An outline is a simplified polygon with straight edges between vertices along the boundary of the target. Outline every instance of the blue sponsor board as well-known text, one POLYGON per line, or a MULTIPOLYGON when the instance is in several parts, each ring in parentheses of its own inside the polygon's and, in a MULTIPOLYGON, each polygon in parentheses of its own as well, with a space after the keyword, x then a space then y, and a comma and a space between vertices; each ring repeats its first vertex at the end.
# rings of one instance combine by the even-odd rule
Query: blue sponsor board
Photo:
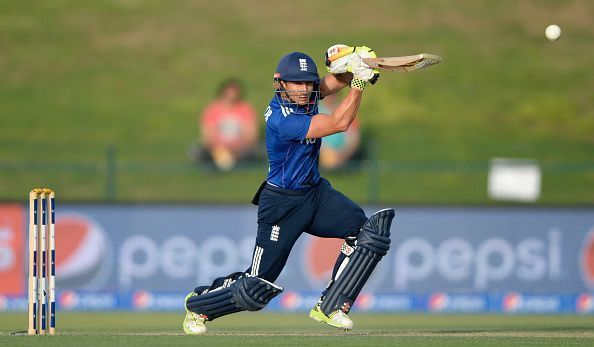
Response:
MULTIPOLYGON (((594 293, 560 294, 537 294, 512 292, 504 293, 461 294, 456 293, 435 292, 426 294, 404 293, 361 293, 353 308, 354 312, 406 313, 413 312, 442 313, 477 313, 526 314, 594 314, 594 293)), ((58 292, 57 311, 108 311, 119 310, 142 311, 167 311, 184 313, 183 300, 187 293, 177 292, 165 292, 139 291, 120 293, 96 293, 73 291, 58 292)), ((307 312, 315 305, 319 297, 319 293, 309 292, 287 291, 271 302, 264 310, 280 312, 307 312)), ((27 311, 27 302, 25 297, 0 297, 0 311, 27 311)))
POLYGON ((173 311, 184 312, 184 299, 187 293, 168 293, 144 291, 136 291, 129 294, 121 296, 122 303, 127 309, 131 309, 137 311, 173 311))
POLYGON ((575 301, 576 303, 576 295, 542 294, 527 294, 512 292, 492 296, 491 300, 494 305, 495 312, 512 313, 533 313, 537 314, 558 313, 572 313, 576 312, 575 301))
POLYGON ((0 295, 0 312, 5 311, 27 311, 28 303, 26 297, 3 296, 0 295))
POLYGON ((359 297, 355 305, 355 309, 359 311, 388 312, 411 312, 414 308, 414 296, 410 294, 362 294, 365 296, 359 297), (372 303, 369 305, 364 304, 368 300, 372 303), (369 295, 370 299, 366 298, 369 295), (361 299, 365 300, 362 303, 361 299))
MULTIPOLYGON (((370 277, 353 309, 360 312, 571 313, 592 314, 594 286, 594 208, 521 208, 397 207, 392 230, 391 248, 370 277)), ((60 256, 56 268, 59 310, 106 310, 173 311, 183 309, 183 296, 196 286, 210 284, 214 278, 247 269, 252 261, 258 210, 250 206, 154 205, 123 205, 63 204, 56 216, 56 248, 60 256)), ((287 291, 271 302, 268 309, 282 311, 307 311, 315 304, 330 278, 342 240, 317 238, 305 233, 297 242, 280 277, 274 281, 287 291)), ((14 292, 0 292, 0 310, 26 310, 26 275, 15 279, 23 292, 16 296, 14 292)), ((27 250, 10 252, 23 255, 22 263, 26 261, 27 250)), ((370 214, 376 209, 367 207, 364 212, 370 214)), ((26 225, 22 224, 22 236, 26 235, 26 225)))
MULTIPOLYGON (((410 294, 376 294, 362 292, 358 298, 354 306, 353 310, 361 312, 409 312, 414 310, 414 296, 410 294)), ((280 295, 278 299, 273 300, 266 308, 277 311, 309 311, 319 300, 320 294, 315 292, 307 292, 287 291, 280 295)))
POLYGON ((81 291, 66 290, 57 293, 57 309, 63 311, 105 311, 121 309, 128 309, 120 299, 120 296, 114 293, 82 292, 81 291))
MULTIPOLYGON (((373 293, 432 293, 437 291, 474 294, 512 291, 526 293, 576 293, 594 290, 594 223, 594 209, 549 209, 411 208, 396 208, 397 216, 393 225, 391 250, 379 264, 366 286, 366 290, 373 293)), ((247 269, 251 263, 257 220, 256 209, 249 207, 65 205, 57 216, 57 249, 62 251, 56 270, 60 289, 127 292, 145 290, 156 292, 184 291, 211 282, 215 277, 247 269)), ((338 252, 341 241, 317 238, 304 234, 297 242, 285 268, 276 282, 289 290, 320 293, 327 283, 335 261, 334 249, 338 252)), ((481 304, 477 298, 452 297, 452 304, 473 307, 481 304)), ((365 213, 370 214, 374 210, 367 208, 365 213)))
POLYGON ((446 313, 450 312, 463 313, 472 313, 489 312, 489 296, 485 294, 450 294, 442 292, 435 292, 421 297, 421 305, 417 306, 417 310, 432 312, 442 312, 446 313))

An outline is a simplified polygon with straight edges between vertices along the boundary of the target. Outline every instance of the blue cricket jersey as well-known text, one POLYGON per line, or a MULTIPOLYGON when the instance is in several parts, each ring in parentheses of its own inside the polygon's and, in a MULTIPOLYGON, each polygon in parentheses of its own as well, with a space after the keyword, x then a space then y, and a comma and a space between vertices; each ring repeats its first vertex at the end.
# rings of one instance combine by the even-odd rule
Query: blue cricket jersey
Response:
MULTIPOLYGON (((272 184, 279 187, 292 190, 306 190, 318 183, 320 176, 318 169, 319 153, 322 139, 305 139, 310 125, 312 116, 307 114, 295 114, 293 108, 279 104, 277 98, 273 97, 265 113, 266 127, 266 146, 269 163, 269 170, 267 181, 272 184)), ((312 114, 317 114, 317 105, 315 105, 312 114)))

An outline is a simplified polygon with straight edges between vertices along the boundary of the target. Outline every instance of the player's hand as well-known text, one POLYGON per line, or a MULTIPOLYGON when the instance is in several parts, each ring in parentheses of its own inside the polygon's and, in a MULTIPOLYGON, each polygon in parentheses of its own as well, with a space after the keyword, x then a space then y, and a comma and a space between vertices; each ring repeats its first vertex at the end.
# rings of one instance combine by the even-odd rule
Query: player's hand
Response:
POLYGON ((335 44, 327 49, 325 56, 325 64, 329 73, 334 74, 339 74, 348 72, 348 66, 349 58, 355 51, 355 47, 350 47, 343 44, 335 44))
MULTIPOLYGON (((380 74, 378 69, 372 69, 366 64, 361 60, 360 62, 353 60, 353 73, 355 76, 355 70, 360 70, 360 78, 366 81, 368 81, 372 84, 376 83, 378 79, 380 74)), ((373 49, 366 46, 360 46, 355 48, 355 52, 362 58, 376 58, 377 56, 373 49)))
POLYGON ((374 83, 377 77, 372 69, 366 64, 362 60, 361 56, 357 53, 350 55, 348 66, 348 71, 352 72, 353 78, 350 84, 351 88, 363 90, 367 82, 374 81, 374 83))
POLYGON ((363 91, 368 81, 373 77, 373 73, 371 69, 367 65, 362 62, 362 57, 356 53, 349 56, 349 61, 346 69, 354 75, 350 83, 351 88, 357 89, 363 91))

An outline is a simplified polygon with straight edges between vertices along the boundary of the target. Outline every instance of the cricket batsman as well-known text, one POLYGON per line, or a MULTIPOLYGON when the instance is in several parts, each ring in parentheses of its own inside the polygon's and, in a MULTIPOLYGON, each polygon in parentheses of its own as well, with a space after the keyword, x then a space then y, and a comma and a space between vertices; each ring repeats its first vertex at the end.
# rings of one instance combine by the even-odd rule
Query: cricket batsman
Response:
POLYGON ((361 58, 376 57, 374 51, 366 46, 353 47, 334 45, 327 50, 325 63, 329 74, 320 80, 316 66, 312 58, 302 52, 293 52, 281 57, 275 72, 273 83, 274 95, 264 114, 266 125, 266 146, 269 163, 268 175, 251 201, 258 206, 258 228, 251 266, 246 270, 215 279, 211 285, 198 287, 185 297, 186 315, 183 324, 184 333, 195 335, 206 333, 205 322, 239 311, 257 311, 266 306, 270 300, 282 292, 284 288, 274 283, 280 274, 295 243, 302 233, 327 238, 340 238, 345 240, 338 254, 330 282, 309 314, 314 320, 348 331, 354 326, 348 314, 358 295, 379 261, 387 253, 390 243, 390 228, 394 213, 394 209, 383 209, 367 218, 360 206, 333 188, 328 181, 320 176, 318 165, 321 142, 323 137, 347 130, 357 114, 366 85, 376 83, 380 73, 363 62, 361 58), (348 86, 351 90, 331 114, 318 114, 318 100, 348 86))

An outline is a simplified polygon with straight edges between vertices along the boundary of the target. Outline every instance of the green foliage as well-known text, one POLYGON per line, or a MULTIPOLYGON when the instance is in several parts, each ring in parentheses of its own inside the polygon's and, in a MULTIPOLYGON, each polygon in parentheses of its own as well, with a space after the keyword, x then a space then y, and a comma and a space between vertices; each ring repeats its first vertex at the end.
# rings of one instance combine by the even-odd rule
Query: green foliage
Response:
POLYGON ((193 166, 186 157, 187 148, 198 138, 197 119, 202 107, 211 99, 219 82, 232 75, 242 78, 248 87, 247 98, 261 111, 271 98, 271 78, 278 59, 288 51, 299 50, 312 54, 322 70, 324 50, 333 43, 366 44, 385 56, 429 52, 444 56, 443 64, 411 74, 384 73, 376 86, 368 87, 359 115, 368 140, 373 139, 379 161, 379 177, 368 171, 369 164, 346 174, 328 174, 338 187, 362 202, 488 204, 485 187, 488 162, 492 157, 535 158, 544 165, 542 204, 594 204, 594 67, 594 28, 591 24, 592 1, 437 1, 309 1, 289 2, 267 1, 114 1, 89 2, 63 1, 4 1, 0 6, 0 199, 22 200, 33 186, 55 186, 62 200, 101 200, 106 198, 106 148, 116 148, 115 199, 122 201, 171 201, 246 202, 266 174, 266 165, 221 175, 193 166), (544 37, 544 29, 552 20, 564 30, 559 40, 551 44, 544 37), (52 161, 51 170, 43 171, 30 162, 38 160, 52 161), (478 165, 478 169, 458 170, 469 165, 478 165), (379 190, 375 198, 368 191, 379 190))

